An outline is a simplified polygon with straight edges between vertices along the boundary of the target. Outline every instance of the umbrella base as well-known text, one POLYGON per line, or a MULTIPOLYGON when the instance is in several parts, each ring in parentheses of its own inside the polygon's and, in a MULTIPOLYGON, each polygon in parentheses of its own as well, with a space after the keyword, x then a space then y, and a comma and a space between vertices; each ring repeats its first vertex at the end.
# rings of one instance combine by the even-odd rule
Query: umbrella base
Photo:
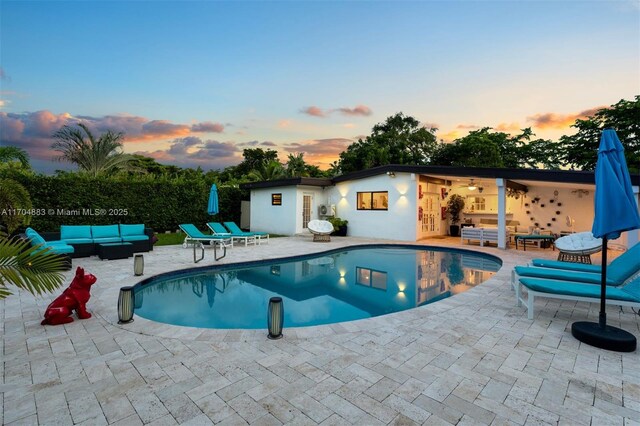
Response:
POLYGON ((595 347, 618 352, 631 352, 635 351, 637 342, 634 335, 624 330, 614 327, 606 325, 603 329, 598 323, 592 322, 574 322, 571 329, 572 334, 577 340, 595 347))

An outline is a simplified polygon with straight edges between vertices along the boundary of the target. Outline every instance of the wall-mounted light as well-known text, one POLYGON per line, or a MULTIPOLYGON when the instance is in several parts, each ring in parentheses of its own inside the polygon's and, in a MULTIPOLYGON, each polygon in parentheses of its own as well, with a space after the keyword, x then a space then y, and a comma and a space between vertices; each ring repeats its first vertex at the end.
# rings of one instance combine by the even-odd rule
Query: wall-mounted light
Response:
POLYGON ((391 171, 387 171, 386 173, 389 177, 394 178, 395 178, 396 174, 395 176, 395 172, 391 171))

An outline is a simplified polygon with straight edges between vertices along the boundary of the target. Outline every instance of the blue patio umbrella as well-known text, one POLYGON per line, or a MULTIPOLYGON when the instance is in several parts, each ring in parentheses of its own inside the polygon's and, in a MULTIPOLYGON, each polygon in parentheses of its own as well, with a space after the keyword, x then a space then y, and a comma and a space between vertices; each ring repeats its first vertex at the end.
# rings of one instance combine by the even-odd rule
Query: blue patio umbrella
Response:
POLYGON ((207 210, 208 214, 213 215, 217 214, 219 211, 217 186, 214 184, 211 186, 210 193, 208 202, 208 206, 207 210))
POLYGON ((593 236, 603 239, 602 260, 601 302, 599 323, 579 322, 572 324, 572 334, 579 340, 593 346, 611 350, 629 352, 634 351, 636 347, 636 339, 632 334, 620 329, 606 325, 606 312, 605 308, 606 292, 607 257, 607 240, 618 238, 622 232, 640 228, 640 219, 624 154, 624 149, 618 138, 614 129, 604 129, 601 137, 595 174, 596 189, 595 194, 595 214, 592 230, 593 236))

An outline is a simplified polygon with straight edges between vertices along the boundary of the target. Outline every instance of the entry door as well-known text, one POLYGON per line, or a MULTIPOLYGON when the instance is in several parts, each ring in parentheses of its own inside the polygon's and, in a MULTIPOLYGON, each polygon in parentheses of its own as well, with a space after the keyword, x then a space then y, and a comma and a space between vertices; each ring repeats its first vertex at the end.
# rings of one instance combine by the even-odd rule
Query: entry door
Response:
POLYGON ((432 193, 425 193, 424 198, 423 207, 424 209, 422 221, 422 231, 424 236, 436 236, 440 234, 440 199, 438 194, 432 193))
POLYGON ((313 201, 313 196, 309 194, 303 194, 303 198, 302 219, 302 223, 303 229, 306 229, 311 218, 312 207, 313 201))

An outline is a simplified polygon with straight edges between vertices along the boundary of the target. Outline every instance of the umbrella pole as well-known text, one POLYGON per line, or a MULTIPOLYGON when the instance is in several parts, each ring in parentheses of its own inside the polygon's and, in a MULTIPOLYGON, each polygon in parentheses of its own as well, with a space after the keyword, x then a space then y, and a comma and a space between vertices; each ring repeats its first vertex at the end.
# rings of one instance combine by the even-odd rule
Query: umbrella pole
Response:
POLYGON ((589 345, 608 350, 620 352, 631 352, 635 351, 637 342, 634 335, 624 330, 614 327, 606 325, 606 295, 607 249, 607 237, 603 236, 603 243, 602 267, 601 280, 601 304, 598 323, 582 321, 573 323, 571 327, 571 334, 578 340, 589 345))
POLYGON ((607 269, 607 246, 608 240, 606 235, 602 239, 603 243, 602 248, 602 254, 601 291, 601 298, 599 318, 599 324, 602 329, 606 328, 606 291, 607 269))

